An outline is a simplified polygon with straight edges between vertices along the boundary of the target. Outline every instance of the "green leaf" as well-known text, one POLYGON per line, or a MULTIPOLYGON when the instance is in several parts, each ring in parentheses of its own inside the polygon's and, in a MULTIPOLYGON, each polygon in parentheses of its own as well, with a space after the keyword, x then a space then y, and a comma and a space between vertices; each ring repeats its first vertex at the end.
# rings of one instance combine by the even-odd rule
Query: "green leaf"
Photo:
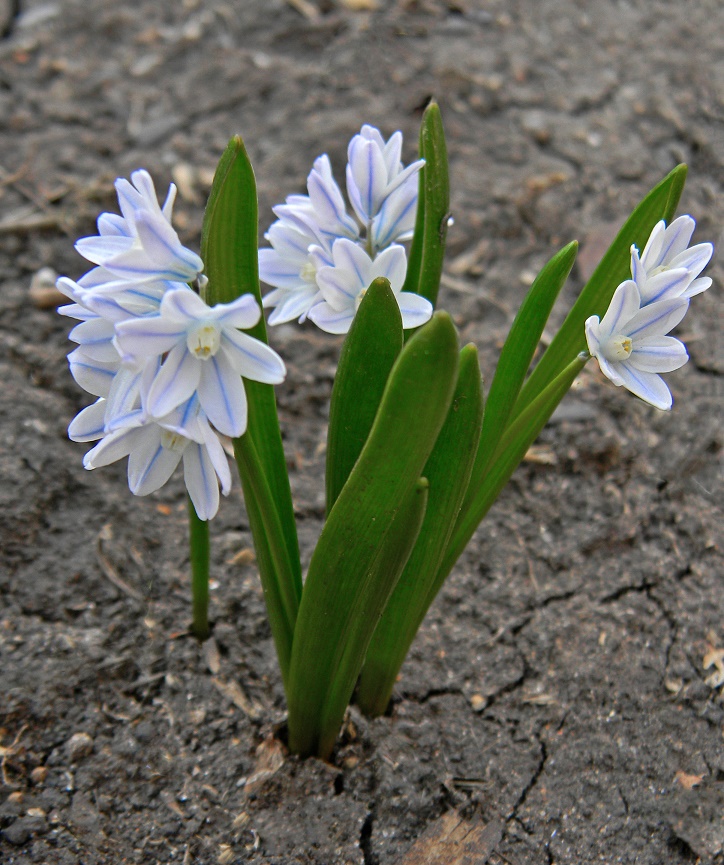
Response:
POLYGON ((513 415, 518 415, 533 398, 581 351, 586 349, 584 325, 586 319, 592 315, 603 316, 618 285, 630 276, 630 248, 633 243, 642 250, 655 224, 662 219, 670 222, 675 212, 686 178, 686 165, 679 165, 644 198, 628 219, 586 285, 557 333, 521 390, 513 415))
POLYGON ((482 481, 515 405, 519 393, 553 305, 573 266, 579 245, 573 241, 553 256, 538 274, 516 316, 502 350, 487 398, 485 416, 476 459, 471 478, 472 487, 477 487, 482 481))
POLYGON ((327 513, 331 510, 355 463, 370 432, 390 371, 403 343, 402 323, 398 303, 387 279, 379 277, 371 284, 362 301, 343 345, 331 397, 327 445, 326 478, 327 513))
POLYGON ((455 328, 447 313, 437 313, 428 324, 416 331, 395 362, 369 437, 327 520, 311 560, 295 629, 288 694, 290 747, 295 753, 329 756, 372 632, 407 557, 397 533, 409 539, 410 523, 420 507, 411 505, 413 516, 407 515, 407 505, 447 415, 457 378, 458 350, 455 328), (400 524, 408 527, 400 533, 400 524))
POLYGON ((581 353, 558 374, 526 407, 507 428, 491 461, 489 470, 482 484, 474 489, 471 484, 444 557, 438 579, 444 580, 465 548, 480 523, 560 402, 583 367, 590 358, 587 354, 581 353))
POLYGON ((476 347, 468 345, 461 351, 457 385, 447 417, 423 472, 429 483, 428 503, 422 528, 416 544, 372 637, 360 678, 357 701, 362 711, 371 716, 381 715, 386 710, 397 675, 419 627, 442 584, 436 577, 439 565, 466 491, 483 419, 482 383, 476 347))
POLYGON ((379 620, 391 591, 400 575, 420 534, 428 499, 428 480, 422 476, 392 518, 388 532, 374 551, 369 565, 370 584, 379 587, 359 595, 354 605, 356 612, 347 623, 339 659, 324 706, 320 724, 319 742, 315 749, 320 757, 329 758, 363 662, 374 624, 379 620))
MULTIPOLYGON (((204 217, 202 233, 202 256, 208 281, 206 297, 208 304, 228 303, 245 293, 252 293, 261 307, 258 273, 258 211, 254 174, 241 138, 232 138, 218 165, 204 217)), ((290 488, 278 420, 273 386, 245 380, 249 416, 247 432, 259 470, 265 479, 277 518, 269 522, 271 512, 257 502, 246 502, 257 551, 274 548, 274 555, 259 555, 260 573, 268 604, 273 604, 277 598, 302 595, 301 570, 290 488), (274 567, 283 557, 286 561, 281 571, 274 567), (290 581, 290 585, 280 585, 279 581, 290 581)), ((263 315, 256 326, 248 331, 251 336, 268 343, 263 315)), ((286 620, 281 610, 270 611, 270 620, 277 623, 286 620)), ((290 634, 275 636, 281 646, 292 641, 290 634)), ((241 477, 245 491, 256 488, 250 479, 241 477)), ((244 471, 242 460, 240 471, 244 471)))
POLYGON ((426 162, 419 175, 418 206, 415 229, 408 262, 406 278, 403 290, 417 293, 427 298, 435 306, 442 272, 449 215, 449 181, 447 152, 440 110, 436 102, 432 101, 423 114, 420 136, 419 154, 426 162))

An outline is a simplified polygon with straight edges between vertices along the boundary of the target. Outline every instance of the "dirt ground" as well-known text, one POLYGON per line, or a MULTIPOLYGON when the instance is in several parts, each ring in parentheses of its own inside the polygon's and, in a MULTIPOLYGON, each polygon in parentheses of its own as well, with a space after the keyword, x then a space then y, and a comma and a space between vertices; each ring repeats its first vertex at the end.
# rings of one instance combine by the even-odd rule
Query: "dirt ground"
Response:
MULTIPOLYGON (((314 157, 326 150, 339 174, 348 141, 364 121, 406 133, 406 160, 412 159, 421 110, 433 94, 441 105, 448 135, 455 219, 441 298, 467 339, 477 343, 488 381, 498 349, 529 281, 553 250, 578 237, 583 251, 555 314, 560 320, 615 229, 652 185, 682 160, 691 168, 680 210, 698 218, 697 239, 722 243, 724 135, 724 13, 720 0, 575 2, 571 0, 347 0, 138 0, 21 0, 18 17, 7 0, 0 9, 0 183, 0 593, 0 861, 9 865, 99 863, 410 865, 417 862, 534 865, 724 863, 724 689, 717 685, 724 645, 721 440, 724 361, 721 339, 721 256, 708 270, 716 285, 696 300, 681 329, 693 361, 668 377, 676 399, 673 413, 660 413, 606 382, 590 364, 483 525, 434 605, 401 673, 390 715, 370 723, 353 708, 331 765, 287 757, 275 736, 285 721, 285 706, 238 483, 213 524, 213 640, 201 647, 188 636, 189 587, 183 488, 179 479, 148 500, 129 495, 122 465, 87 474, 64 430, 85 399, 66 370, 68 322, 43 305, 36 274, 44 266, 77 278, 86 269, 72 246, 102 209, 115 209, 112 180, 140 166, 180 187, 177 224, 185 242, 197 250, 204 200, 216 161, 231 134, 243 134, 258 176, 262 232, 272 220, 271 206, 302 187, 314 157), (466 860, 450 851, 424 861, 418 854, 450 814, 472 838, 486 838, 466 860)), ((290 370, 279 397, 304 561, 308 561, 323 516, 323 455, 329 394, 340 342, 313 329, 288 325, 271 333, 290 370)))

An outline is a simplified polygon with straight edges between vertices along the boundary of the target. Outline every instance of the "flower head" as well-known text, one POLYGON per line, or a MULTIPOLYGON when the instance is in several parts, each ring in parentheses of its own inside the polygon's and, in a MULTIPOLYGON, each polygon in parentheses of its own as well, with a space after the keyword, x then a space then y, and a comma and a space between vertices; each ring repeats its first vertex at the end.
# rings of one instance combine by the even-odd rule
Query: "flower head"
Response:
POLYGON ((353 209, 362 224, 367 227, 373 250, 379 250, 398 240, 406 238, 414 227, 418 186, 417 173, 424 164, 424 160, 418 160, 405 168, 401 160, 402 132, 395 132, 386 143, 377 128, 364 124, 360 133, 351 140, 348 149, 348 162, 346 170, 347 189, 353 209))
POLYGON ((59 311, 79 322, 69 336, 77 345, 68 358, 75 381, 98 399, 78 414, 68 427, 71 440, 96 443, 83 462, 90 469, 129 456, 128 477, 131 492, 143 496, 160 488, 182 461, 186 485, 199 518, 210 519, 218 510, 219 484, 226 495, 230 486, 230 472, 218 434, 240 435, 246 430, 247 410, 242 376, 275 384, 284 377, 284 363, 269 347, 238 330, 254 326, 262 313, 251 294, 230 303, 209 308, 187 283, 200 288, 205 282, 202 259, 182 245, 170 222, 176 187, 172 185, 163 206, 159 205, 151 176, 143 169, 115 182, 121 214, 103 213, 98 220, 98 236, 79 239, 77 249, 95 266, 76 282, 62 276, 56 285, 72 301, 59 311))
POLYGON ((671 393, 659 374, 677 369, 687 362, 688 356, 685 346, 677 339, 666 334, 683 319, 688 307, 688 300, 684 298, 670 298, 654 302, 642 307, 637 284, 632 280, 627 280, 618 286, 607 311, 602 320, 597 316, 590 316, 584 325, 590 354, 596 358, 603 373, 617 386, 623 386, 644 400, 661 409, 670 409, 672 404, 671 393))
MULTIPOLYGON (((367 261, 375 260, 401 241, 409 238, 414 227, 418 190, 417 174, 425 161, 419 160, 406 167, 401 162, 402 134, 396 131, 387 142, 375 127, 365 125, 349 144, 345 186, 354 215, 348 212, 342 192, 334 178, 328 156, 324 154, 316 159, 307 180, 307 196, 289 196, 284 204, 273 208, 277 219, 265 236, 272 246, 259 251, 260 279, 275 288, 264 297, 263 305, 273 309, 268 322, 273 325, 297 319, 301 322, 308 317, 324 329, 335 327, 334 333, 346 332, 352 319, 331 315, 342 311, 327 274, 319 279, 322 268, 336 268, 336 279, 350 288, 358 274, 340 275, 342 256, 333 257, 333 249, 341 239, 359 249, 367 261)), ((397 267, 402 261, 402 279, 406 268, 404 248, 398 246, 394 257, 397 267)), ((347 310, 357 311, 353 303, 347 310)), ((347 264, 353 260, 347 254, 347 264)))
POLYGON ((655 225, 641 255, 634 245, 631 249, 631 274, 639 289, 643 305, 673 297, 690 298, 708 289, 713 282, 709 277, 698 277, 713 255, 713 244, 705 243, 689 246, 696 224, 691 216, 685 215, 676 219, 667 227, 663 220, 655 225))
POLYGON ((115 184, 122 216, 105 212, 98 219, 98 236, 82 238, 76 243, 76 249, 86 259, 103 268, 118 279, 138 281, 155 280, 193 281, 203 271, 203 263, 198 255, 183 246, 171 224, 171 213, 176 191, 172 184, 163 207, 159 206, 153 182, 146 170, 138 170, 131 175, 131 182, 119 177, 115 184))

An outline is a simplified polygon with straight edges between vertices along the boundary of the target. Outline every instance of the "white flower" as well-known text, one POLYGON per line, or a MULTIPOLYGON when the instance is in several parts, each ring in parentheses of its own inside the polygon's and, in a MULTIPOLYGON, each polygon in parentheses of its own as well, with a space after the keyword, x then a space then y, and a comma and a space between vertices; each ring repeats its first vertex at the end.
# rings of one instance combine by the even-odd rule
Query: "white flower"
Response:
POLYGON ((671 393, 659 374, 680 368, 689 360, 686 348, 679 340, 666 334, 682 320, 688 308, 688 299, 675 297, 656 301, 642 307, 637 284, 632 280, 627 280, 618 286, 607 311, 602 320, 597 316, 590 316, 584 325, 590 354, 596 358, 603 373, 617 386, 622 386, 659 409, 670 410, 672 403, 671 393))
POLYGON ((376 250, 381 249, 409 234, 414 227, 418 186, 417 174, 424 164, 424 160, 418 160, 405 168, 401 162, 402 132, 395 132, 386 143, 377 128, 364 124, 360 133, 351 139, 348 149, 348 162, 346 170, 347 189, 351 204, 359 220, 367 229, 372 248, 376 250))
POLYGON ((146 170, 138 170, 131 175, 131 182, 119 177, 115 184, 122 216, 105 212, 98 219, 98 236, 82 238, 76 244, 76 248, 83 257, 114 275, 116 279, 139 281, 167 279, 185 283, 195 280, 203 269, 203 263, 199 256, 183 246, 176 232, 171 225, 171 214, 176 188, 172 183, 162 209, 159 205, 153 182, 146 170))
POLYGON ((676 219, 667 227, 662 219, 654 228, 641 255, 635 245, 631 247, 631 274, 639 289, 643 305, 673 297, 690 298, 708 289, 713 282, 709 277, 697 278, 708 263, 713 253, 713 244, 703 243, 689 247, 696 223, 691 216, 685 215, 676 219))
POLYGON ((342 192, 334 178, 327 154, 318 157, 307 180, 308 195, 289 196, 284 204, 273 208, 277 220, 265 235, 272 247, 259 250, 260 279, 275 288, 262 299, 264 307, 273 308, 268 322, 273 325, 297 319, 302 323, 308 316, 317 323, 326 319, 324 310, 311 317, 310 311, 322 302, 329 303, 321 291, 318 274, 321 267, 341 267, 333 261, 332 250, 337 240, 346 239, 373 258, 399 241, 411 237, 415 222, 418 188, 417 173, 425 162, 420 159, 406 168, 401 161, 402 134, 396 131, 386 143, 377 128, 365 124, 348 146, 347 190, 356 218, 348 213, 342 192))
POLYGON ((324 154, 315 160, 312 170, 308 177, 307 186, 316 224, 330 239, 330 243, 337 237, 359 238, 359 229, 353 218, 347 213, 345 201, 340 189, 333 176, 330 160, 328 155, 324 154))
MULTIPOLYGON (((228 494, 232 482, 227 459, 219 441, 195 397, 161 419, 119 429, 104 436, 100 442, 85 455, 84 465, 88 470, 104 466, 128 456, 128 481, 131 492, 136 495, 145 496, 160 489, 169 479, 181 460, 183 460, 185 485, 200 520, 209 520, 216 514, 219 504, 219 482, 224 494, 228 494)), ((96 403, 77 416, 69 431, 73 440, 92 440, 103 406, 96 403)))
POLYGON ((309 311, 314 304, 322 299, 316 280, 317 265, 309 252, 314 245, 329 252, 326 261, 331 264, 331 246, 327 247, 327 238, 314 223, 314 212, 308 197, 294 196, 287 199, 287 204, 274 209, 279 218, 265 235, 273 247, 259 250, 259 274, 261 280, 277 288, 263 297, 264 308, 274 308, 269 318, 269 325, 275 325, 297 319, 301 322, 305 320, 309 311))
MULTIPOLYGON (((324 300, 310 309, 309 316, 323 331, 335 334, 347 334, 363 296, 374 279, 384 277, 389 280, 401 311, 403 327, 407 329, 418 327, 430 319, 433 311, 432 304, 426 299, 414 293, 401 291, 404 281, 406 269, 406 257, 404 248, 393 244, 372 260, 367 253, 352 241, 343 238, 335 241, 332 252, 333 265, 320 264, 317 273, 317 281, 324 300)), ((313 248, 312 255, 322 255, 313 248)))
POLYGON ((116 340, 121 352, 138 361, 166 355, 144 399, 144 408, 154 419, 165 416, 196 394, 207 417, 221 433, 235 437, 245 433, 247 421, 247 402, 241 377, 272 384, 280 383, 285 377, 284 362, 270 347, 240 331, 255 326, 262 312, 252 294, 244 295, 231 303, 209 307, 189 288, 168 291, 162 299, 159 315, 127 320, 116 325, 116 340))

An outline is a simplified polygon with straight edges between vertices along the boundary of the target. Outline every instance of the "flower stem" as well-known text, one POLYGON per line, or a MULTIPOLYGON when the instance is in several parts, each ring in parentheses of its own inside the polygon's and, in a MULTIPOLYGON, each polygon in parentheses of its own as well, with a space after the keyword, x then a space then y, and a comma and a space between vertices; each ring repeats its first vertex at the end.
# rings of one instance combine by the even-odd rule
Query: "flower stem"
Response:
POLYGON ((188 501, 190 557, 192 580, 192 602, 193 618, 191 630, 194 636, 201 641, 207 639, 210 633, 208 618, 209 580, 209 566, 210 554, 208 522, 201 520, 197 515, 193 504, 189 497, 188 501))

